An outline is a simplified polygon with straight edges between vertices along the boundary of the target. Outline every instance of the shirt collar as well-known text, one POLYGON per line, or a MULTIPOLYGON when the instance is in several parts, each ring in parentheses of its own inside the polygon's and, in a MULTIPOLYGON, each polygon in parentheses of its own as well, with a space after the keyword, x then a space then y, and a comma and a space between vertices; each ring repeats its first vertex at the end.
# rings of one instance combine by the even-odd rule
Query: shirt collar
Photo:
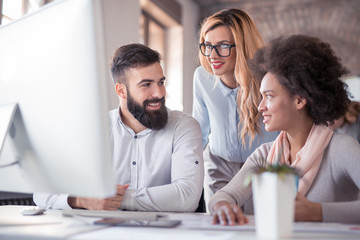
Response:
POLYGON ((219 81, 215 84, 219 84, 219 88, 221 92, 224 96, 229 96, 227 95, 235 94, 236 97, 239 87, 233 89, 229 88, 219 79, 219 81))
POLYGON ((151 132, 153 130, 148 128, 147 128, 144 130, 136 134, 135 133, 131 128, 124 123, 123 122, 121 118, 121 113, 120 115, 121 109, 119 104, 118 108, 117 117, 118 123, 122 126, 129 132, 134 136, 136 135, 139 136, 145 135, 151 132))

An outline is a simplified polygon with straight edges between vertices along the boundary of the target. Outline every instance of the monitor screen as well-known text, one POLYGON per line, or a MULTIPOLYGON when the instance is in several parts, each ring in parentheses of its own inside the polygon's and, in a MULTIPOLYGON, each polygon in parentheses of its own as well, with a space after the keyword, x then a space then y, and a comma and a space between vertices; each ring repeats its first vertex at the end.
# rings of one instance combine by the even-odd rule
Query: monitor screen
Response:
POLYGON ((0 191, 66 193, 79 196, 98 197, 110 196, 115 193, 115 184, 111 163, 111 152, 108 115, 109 94, 106 81, 110 81, 104 43, 101 0, 59 0, 47 5, 37 12, 26 16, 0 28, 0 191))

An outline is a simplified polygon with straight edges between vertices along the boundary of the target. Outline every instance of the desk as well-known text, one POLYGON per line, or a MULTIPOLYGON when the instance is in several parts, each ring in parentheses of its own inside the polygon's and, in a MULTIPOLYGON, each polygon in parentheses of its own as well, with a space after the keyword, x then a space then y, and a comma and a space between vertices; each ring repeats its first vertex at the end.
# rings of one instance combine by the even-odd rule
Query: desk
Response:
MULTIPOLYGON (((20 211, 27 206, 0 206, 0 239, 68 239, 72 240, 91 239, 124 239, 129 240, 133 239, 140 240, 153 239, 160 240, 165 239, 178 240, 210 240, 214 239, 219 240, 247 239, 252 240, 256 239, 253 217, 250 217, 250 224, 236 227, 213 225, 211 223, 212 217, 206 214, 198 213, 165 213, 166 218, 182 220, 182 224, 175 228, 167 228, 119 227, 109 227, 89 224, 88 218, 80 218, 62 217, 61 211, 53 210, 48 210, 44 215, 36 216, 22 216, 20 211)), ((351 225, 327 223, 295 223, 293 236, 287 239, 304 239, 311 240, 338 239, 360 239, 360 225, 351 225)))

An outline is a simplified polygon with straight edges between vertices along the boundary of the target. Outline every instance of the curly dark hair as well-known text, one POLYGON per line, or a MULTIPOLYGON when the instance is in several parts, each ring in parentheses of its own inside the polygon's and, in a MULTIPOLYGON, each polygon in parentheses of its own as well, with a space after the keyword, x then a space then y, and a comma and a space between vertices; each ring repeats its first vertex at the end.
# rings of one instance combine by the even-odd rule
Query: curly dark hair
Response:
POLYGON ((133 68, 141 67, 145 67, 157 62, 160 62, 161 60, 160 54, 156 51, 151 49, 143 44, 136 43, 130 44, 122 46, 116 50, 111 61, 111 70, 112 76, 114 83, 122 83, 126 84, 125 74, 128 69, 133 68))
POLYGON ((291 95, 299 95, 307 100, 306 110, 309 115, 317 125, 322 124, 327 125, 345 114, 349 104, 349 93, 347 89, 347 85, 340 79, 343 75, 348 73, 348 70, 341 64, 341 60, 337 57, 329 44, 324 42, 317 38, 304 35, 292 35, 288 37, 280 37, 270 42, 270 44, 258 50, 253 59, 249 60, 249 66, 256 80, 260 82, 268 71, 277 76, 278 81, 288 90, 291 95))

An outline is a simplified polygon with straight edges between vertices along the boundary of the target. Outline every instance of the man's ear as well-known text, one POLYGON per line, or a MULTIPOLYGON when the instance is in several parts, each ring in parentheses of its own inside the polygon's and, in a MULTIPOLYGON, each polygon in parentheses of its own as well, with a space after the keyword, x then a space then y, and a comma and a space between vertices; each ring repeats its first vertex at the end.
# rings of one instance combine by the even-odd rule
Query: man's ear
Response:
POLYGON ((127 97, 127 93, 126 86, 124 84, 120 83, 116 83, 115 88, 115 90, 117 94, 120 98, 126 99, 127 97))
POLYGON ((300 96, 296 96, 295 101, 295 103, 298 110, 299 108, 299 110, 304 108, 306 106, 307 100, 304 98, 300 96))

